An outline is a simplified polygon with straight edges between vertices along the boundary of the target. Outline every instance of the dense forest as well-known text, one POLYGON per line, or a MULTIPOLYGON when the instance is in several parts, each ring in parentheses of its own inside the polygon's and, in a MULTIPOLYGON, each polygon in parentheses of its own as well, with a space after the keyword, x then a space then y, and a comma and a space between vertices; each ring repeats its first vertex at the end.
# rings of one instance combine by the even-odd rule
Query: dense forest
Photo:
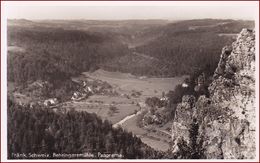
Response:
POLYGON ((123 54, 127 54, 127 48, 112 37, 94 33, 90 33, 74 30, 65 30, 58 28, 45 28, 39 27, 35 28, 15 27, 8 27, 8 44, 12 46, 16 46, 24 48, 26 52, 8 52, 8 80, 20 83, 34 81, 38 79, 54 82, 67 79, 74 75, 77 75, 84 71, 94 70, 97 69, 99 64, 114 58, 123 54))
MULTIPOLYGON (((238 34, 242 28, 253 28, 255 24, 251 21, 245 21, 223 20, 206 19, 202 20, 194 20, 182 21, 175 23, 170 24, 160 29, 160 32, 163 31, 163 35, 145 45, 136 48, 136 51, 151 56, 160 60, 160 64, 162 65, 158 71, 158 73, 164 76, 173 76, 187 74, 192 74, 194 70, 201 69, 207 65, 212 65, 209 67, 213 72, 217 65, 221 51, 222 47, 230 44, 234 41, 234 37, 228 36, 221 36, 218 34, 238 34)), ((157 28, 157 30, 151 32, 159 32, 157 28)))
POLYGON ((49 98, 55 97, 62 101, 69 100, 77 87, 76 83, 71 81, 71 76, 76 76, 85 71, 93 71, 99 68, 100 64, 118 57, 119 56, 128 54, 127 47, 116 40, 111 36, 93 32, 87 32, 76 30, 65 30, 61 28, 33 27, 22 27, 12 26, 8 28, 8 45, 12 47, 18 47, 24 50, 18 50, 8 51, 7 66, 8 64, 7 73, 8 81, 16 83, 17 86, 23 86, 19 88, 25 88, 30 84, 38 80, 45 81, 49 83, 47 88, 41 94, 42 97, 49 98))
MULTIPOLYGON (((107 120, 103 121, 95 114, 91 114, 86 112, 79 112, 71 110, 67 111, 61 110, 56 111, 38 106, 33 108, 16 104, 10 100, 8 100, 8 158, 15 159, 17 153, 22 153, 26 154, 26 158, 30 157, 30 153, 38 154, 38 157, 32 157, 35 158, 40 158, 40 154, 49 154, 49 159, 61 158, 63 157, 53 157, 53 153, 60 154, 77 154, 90 153, 95 155, 89 158, 101 158, 98 152, 105 154, 118 154, 118 157, 131 159, 156 158, 160 158, 163 156, 161 152, 155 151, 146 145, 142 143, 140 139, 130 133, 124 131, 120 128, 112 128, 112 125, 107 120)), ((68 155, 65 157, 74 158, 82 158, 85 156, 72 157, 68 155)))
POLYGON ((164 77, 170 77, 178 75, 189 74, 194 70, 203 68, 206 65, 211 65, 210 69, 213 71, 216 67, 222 47, 234 41, 234 38, 230 36, 220 36, 220 34, 236 34, 243 28, 254 28, 254 21, 226 20, 203 19, 201 20, 194 20, 182 21, 168 24, 160 22, 154 24, 135 22, 136 26, 130 21, 128 26, 127 21, 118 27, 118 22, 110 22, 107 28, 105 23, 103 32, 98 21, 98 28, 94 29, 95 25, 90 22, 77 22, 79 25, 79 29, 70 27, 77 24, 69 22, 62 24, 57 27, 57 24, 48 24, 48 28, 42 21, 40 25, 30 21, 29 26, 15 25, 8 27, 8 46, 16 46, 24 48, 24 52, 8 51, 8 80, 23 83, 37 80, 38 79, 55 81, 66 79, 74 75, 78 75, 83 71, 92 71, 101 68, 111 71, 117 71, 131 73, 137 75, 164 77), (136 42, 143 42, 138 46, 130 49, 129 45, 136 42), (87 29, 84 29, 85 25, 87 29))

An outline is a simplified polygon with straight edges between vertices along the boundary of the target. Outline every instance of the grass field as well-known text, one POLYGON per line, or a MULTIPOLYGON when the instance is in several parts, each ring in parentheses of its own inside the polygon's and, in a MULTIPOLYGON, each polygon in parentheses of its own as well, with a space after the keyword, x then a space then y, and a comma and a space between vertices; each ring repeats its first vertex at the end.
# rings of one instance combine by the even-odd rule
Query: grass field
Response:
MULTIPOLYGON (((161 97, 163 92, 167 93, 169 91, 174 89, 176 85, 182 83, 186 76, 181 77, 169 78, 154 78, 138 77, 130 74, 117 72, 109 72, 102 70, 98 70, 92 73, 86 72, 73 80, 101 80, 109 83, 118 94, 117 96, 101 95, 91 95, 88 99, 78 102, 71 102, 67 104, 67 107, 72 107, 77 110, 90 112, 91 113, 95 113, 103 119, 106 119, 115 124, 127 117, 127 116, 132 115, 141 110, 145 110, 145 99, 148 97, 161 97), (111 115, 111 106, 116 107, 111 115), (139 92, 138 96, 131 95, 135 92, 139 92)), ((166 151, 169 147, 169 142, 171 139, 170 135, 166 133, 169 132, 165 129, 169 127, 170 123, 165 125, 160 128, 153 126, 149 126, 147 129, 138 127, 137 122, 137 116, 131 116, 131 118, 127 119, 121 125, 122 128, 137 135, 146 144, 157 150, 166 151)))
POLYGON ((126 98, 120 97, 112 97, 106 96, 94 95, 89 98, 89 99, 77 102, 72 102, 66 103, 65 107, 70 108, 74 108, 79 111, 86 111, 90 113, 95 113, 103 119, 107 119, 108 120, 112 123, 114 124, 118 122, 127 116, 133 114, 139 110, 141 108, 131 102, 133 101, 126 98), (114 107, 117 108, 113 111, 111 111, 110 107, 114 107))
POLYGON ((137 91, 142 93, 141 97, 139 98, 142 100, 147 97, 157 96, 161 96, 163 91, 164 92, 168 92, 170 90, 174 90, 174 89, 176 85, 181 83, 186 77, 186 76, 170 78, 153 78, 137 77, 130 74, 117 72, 111 72, 105 71, 100 69, 92 73, 86 72, 82 74, 86 77, 94 79, 97 79, 108 82, 110 84, 115 87, 118 92, 122 94, 129 94, 133 91, 137 91))

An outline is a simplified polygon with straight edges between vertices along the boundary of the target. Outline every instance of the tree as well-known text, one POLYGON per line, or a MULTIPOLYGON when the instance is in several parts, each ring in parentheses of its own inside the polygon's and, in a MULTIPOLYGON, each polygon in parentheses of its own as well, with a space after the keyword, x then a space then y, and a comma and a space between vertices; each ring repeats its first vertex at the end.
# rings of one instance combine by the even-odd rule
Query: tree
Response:
POLYGON ((140 139, 125 131, 120 128, 114 129, 109 121, 102 121, 96 114, 92 114, 85 112, 70 111, 66 112, 54 112, 53 110, 44 108, 40 106, 34 106, 33 108, 21 106, 8 99, 8 158, 13 159, 12 153, 40 153, 38 154, 47 153, 78 153, 91 152, 95 153, 99 152, 116 153, 122 152, 124 158, 149 158, 151 157, 156 158, 160 155, 154 155, 153 149, 149 148, 144 144, 142 143, 140 139))

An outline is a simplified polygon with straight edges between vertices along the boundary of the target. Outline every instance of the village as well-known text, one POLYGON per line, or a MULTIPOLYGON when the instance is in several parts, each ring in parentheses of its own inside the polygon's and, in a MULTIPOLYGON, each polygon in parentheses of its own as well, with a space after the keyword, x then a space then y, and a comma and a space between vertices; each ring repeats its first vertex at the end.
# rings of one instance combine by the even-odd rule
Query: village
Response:
POLYGON ((42 98, 43 93, 46 92, 51 85, 46 81, 35 81, 22 91, 18 89, 14 89, 13 95, 19 104, 25 106, 29 105, 32 108, 37 105, 57 111, 67 111, 71 109, 78 111, 84 111, 96 114, 104 120, 110 121, 114 127, 120 127, 127 131, 132 132, 142 139, 143 142, 157 149, 164 151, 168 149, 168 143, 171 139, 170 134, 170 123, 165 116, 169 100, 167 94, 167 92, 175 87, 174 83, 183 83, 185 86, 184 77, 169 79, 150 78, 144 77, 141 78, 122 73, 113 73, 100 70, 93 73, 84 73, 77 77, 70 79, 75 86, 75 88, 65 102, 54 96, 42 98), (158 145, 162 143, 166 143, 163 148, 158 145))

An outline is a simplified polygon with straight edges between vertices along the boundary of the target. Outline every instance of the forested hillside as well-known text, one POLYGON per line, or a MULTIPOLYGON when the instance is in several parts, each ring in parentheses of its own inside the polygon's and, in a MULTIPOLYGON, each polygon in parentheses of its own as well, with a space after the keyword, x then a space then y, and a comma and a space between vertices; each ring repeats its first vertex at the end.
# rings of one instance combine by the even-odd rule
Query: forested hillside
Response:
POLYGON ((76 76, 86 71, 93 71, 99 68, 100 64, 114 59, 122 55, 127 55, 128 51, 127 47, 111 36, 93 32, 87 32, 76 30, 65 30, 61 28, 40 27, 36 26, 37 27, 10 26, 8 29, 8 46, 13 48, 8 51, 7 64, 8 65, 7 72, 8 81, 16 83, 18 87, 22 86, 26 89, 28 85, 38 80, 44 81, 48 82, 48 89, 42 90, 45 92, 40 94, 40 96, 46 98, 50 98, 54 97, 61 101, 64 101, 70 99, 77 86, 71 81, 71 77, 76 76))
POLYGON ((8 45, 24 49, 24 52, 10 51, 8 53, 8 80, 20 83, 23 83, 29 81, 34 81, 38 79, 45 80, 52 82, 67 79, 73 75, 77 75, 84 71, 94 70, 97 69, 100 63, 110 60, 123 54, 127 54, 127 48, 110 36, 105 36, 101 34, 84 32, 75 30, 64 30, 60 28, 47 28, 37 27, 33 28, 23 27, 15 27, 8 27, 8 45))
POLYGON ((189 74, 195 70, 199 69, 203 69, 206 65, 210 65, 210 70, 212 74, 216 67, 219 60, 219 55, 222 47, 233 42, 239 32, 244 28, 254 28, 254 21, 217 20, 213 19, 203 19, 201 20, 192 20, 182 21, 170 24, 161 28, 151 31, 151 33, 162 32, 162 36, 152 41, 145 45, 136 48, 136 51, 156 58, 160 60, 162 67, 159 72, 166 76, 173 76, 178 75, 189 74))
POLYGON ((77 75, 84 71, 94 70, 100 67, 110 71, 118 71, 131 73, 136 75, 155 76, 172 76, 188 74, 194 70, 203 68, 207 65, 210 65, 210 70, 213 72, 219 59, 219 54, 223 46, 231 43, 234 39, 237 33, 243 28, 254 28, 254 21, 227 20, 204 19, 200 20, 191 20, 175 22, 165 21, 121 21, 104 21, 103 26, 101 21, 60 21, 56 22, 52 21, 44 21, 36 22, 23 20, 9 20, 8 35, 8 46, 23 48, 23 51, 8 51, 8 80, 22 83, 38 79, 47 80, 55 80, 68 78, 73 75, 77 75))
POLYGON ((50 109, 38 106, 31 108, 29 106, 23 106, 16 104, 10 100, 8 100, 8 158, 13 159, 17 158, 16 153, 24 153, 26 157, 20 155, 20 158, 29 159, 45 158, 43 159, 74 158, 79 159, 85 157, 82 155, 77 156, 72 156, 68 154, 81 154, 85 153, 94 154, 94 156, 88 158, 100 158, 104 159, 104 156, 98 155, 98 152, 104 154, 117 154, 118 158, 138 159, 147 158, 162 158, 162 153, 155 151, 146 145, 143 144, 140 139, 130 133, 124 131, 120 128, 115 129, 107 120, 103 121, 95 114, 91 114, 86 112, 68 111, 61 110, 56 112, 50 109), (29 153, 36 154, 36 157, 30 157, 29 153), (60 155, 53 156, 53 153, 65 155, 58 157, 60 155), (43 156, 44 155, 49 155, 49 157, 43 156))
POLYGON ((8 50, 7 73, 8 81, 16 84, 16 86, 26 88, 30 84, 38 80, 49 83, 48 88, 40 96, 47 98, 58 98, 58 100, 63 101, 69 100, 77 86, 69 79, 86 71, 93 71, 100 68, 105 70, 129 73, 140 76, 167 77, 186 75, 192 75, 202 71, 212 75, 213 72, 217 65, 219 58, 219 54, 223 46, 231 43, 234 39, 237 33, 243 28, 254 28, 254 21, 228 20, 203 19, 201 20, 191 20, 175 22, 168 21, 150 20, 137 21, 131 20, 127 21, 91 21, 83 20, 67 21, 63 20, 57 21, 46 20, 36 22, 27 20, 8 20, 8 50))

